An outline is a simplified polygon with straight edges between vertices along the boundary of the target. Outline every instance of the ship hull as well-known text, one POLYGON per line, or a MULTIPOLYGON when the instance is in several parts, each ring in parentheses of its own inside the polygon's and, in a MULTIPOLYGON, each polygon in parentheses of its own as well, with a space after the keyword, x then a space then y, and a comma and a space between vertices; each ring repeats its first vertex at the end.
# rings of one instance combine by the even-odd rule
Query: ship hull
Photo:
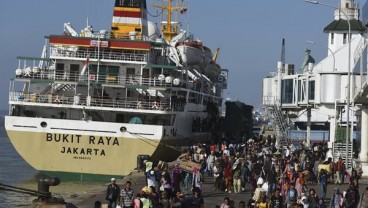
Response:
POLYGON ((66 120, 35 118, 5 116, 5 126, 9 138, 16 150, 24 159, 28 163, 38 171, 93 174, 104 175, 127 175, 137 167, 138 157, 147 156, 151 158, 155 163, 160 160, 167 161, 171 161, 177 158, 180 153, 180 147, 189 144, 189 140, 181 139, 179 137, 163 136, 165 127, 161 126, 118 123, 66 120), (43 127, 39 124, 46 122, 48 127, 43 127), (122 126, 126 128, 125 132, 119 131, 122 126))

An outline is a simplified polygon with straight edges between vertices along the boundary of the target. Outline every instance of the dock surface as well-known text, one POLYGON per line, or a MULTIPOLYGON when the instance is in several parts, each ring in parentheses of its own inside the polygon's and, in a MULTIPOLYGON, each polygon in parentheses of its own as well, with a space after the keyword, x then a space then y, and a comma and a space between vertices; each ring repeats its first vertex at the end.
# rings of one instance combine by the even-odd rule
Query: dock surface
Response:
MULTIPOLYGON (((206 175, 205 173, 205 181, 203 185, 203 190, 202 195, 204 199, 205 204, 204 208, 211 208, 217 205, 221 205, 224 200, 224 197, 228 197, 235 202, 235 207, 238 207, 239 201, 245 201, 246 204, 250 198, 252 193, 251 186, 247 183, 245 190, 240 193, 230 193, 219 190, 214 191, 213 188, 214 183, 213 178, 206 175)), ((102 201, 100 202, 105 203, 105 194, 107 186, 109 183, 108 181, 106 184, 102 184, 89 192, 79 196, 72 199, 66 199, 66 201, 74 204, 79 208, 91 208, 97 200, 102 201)), ((146 184, 144 173, 143 171, 134 171, 131 175, 127 176, 122 179, 118 179, 117 184, 121 186, 128 180, 132 182, 132 188, 134 189, 135 193, 139 193, 146 184)), ((326 205, 329 206, 329 200, 333 193, 335 187, 339 188, 340 192, 346 191, 348 187, 347 180, 341 185, 329 184, 327 190, 327 194, 326 205)), ((364 178, 359 181, 360 186, 359 189, 360 195, 368 185, 368 178, 364 178)), ((321 192, 319 184, 307 184, 307 189, 314 188, 316 191, 318 196, 321 196, 321 192)), ((191 196, 189 192, 186 196, 191 196)))

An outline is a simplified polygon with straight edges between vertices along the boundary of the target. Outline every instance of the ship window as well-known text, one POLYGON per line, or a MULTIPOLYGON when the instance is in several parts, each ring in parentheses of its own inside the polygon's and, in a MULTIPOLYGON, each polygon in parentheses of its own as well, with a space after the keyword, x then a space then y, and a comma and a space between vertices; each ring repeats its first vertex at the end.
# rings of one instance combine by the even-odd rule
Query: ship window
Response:
POLYGON ((135 68, 127 68, 126 71, 127 76, 131 75, 134 76, 135 74, 135 68))
POLYGON ((72 81, 76 81, 78 80, 79 72, 80 65, 76 64, 71 64, 70 67, 70 75, 69 80, 72 81))
POLYGON ((40 125, 42 125, 40 126, 44 128, 47 127, 47 123, 43 121, 43 123, 42 121, 40 125))
POLYGON ((118 77, 119 73, 119 67, 117 66, 99 65, 99 69, 97 65, 90 65, 89 69, 91 74, 97 75, 98 72, 98 80, 99 82, 103 82, 107 80, 112 81, 116 81, 118 77))
POLYGON ((56 79, 58 80, 62 79, 62 78, 64 74, 64 63, 57 63, 56 66, 56 79))
POLYGON ((127 131, 127 128, 123 126, 123 127, 120 128, 120 131, 123 132, 123 133, 127 131))
POLYGON ((128 7, 141 8, 141 5, 143 5, 143 8, 146 8, 146 2, 145 0, 141 1, 143 0, 116 0, 115 3, 115 7, 128 7))

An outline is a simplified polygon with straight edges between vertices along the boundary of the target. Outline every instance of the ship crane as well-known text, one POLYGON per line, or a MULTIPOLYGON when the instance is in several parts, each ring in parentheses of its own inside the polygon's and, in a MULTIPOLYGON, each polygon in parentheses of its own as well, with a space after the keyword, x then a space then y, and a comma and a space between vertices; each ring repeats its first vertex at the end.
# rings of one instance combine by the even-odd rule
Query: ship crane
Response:
POLYGON ((220 49, 221 48, 217 48, 215 54, 213 56, 212 60, 215 64, 216 63, 216 59, 217 60, 220 49))
POLYGON ((67 32, 71 34, 71 36, 76 37, 80 36, 78 34, 73 28, 70 22, 66 23, 64 23, 64 32, 67 32))

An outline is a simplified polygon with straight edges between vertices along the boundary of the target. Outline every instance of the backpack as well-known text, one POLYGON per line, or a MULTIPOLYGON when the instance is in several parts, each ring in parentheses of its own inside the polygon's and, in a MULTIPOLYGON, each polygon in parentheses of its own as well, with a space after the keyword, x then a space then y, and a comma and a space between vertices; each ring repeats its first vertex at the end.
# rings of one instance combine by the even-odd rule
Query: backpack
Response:
POLYGON ((297 196, 296 198, 297 193, 296 195, 296 190, 294 189, 290 189, 288 192, 289 200, 292 201, 296 201, 296 200, 297 196))

